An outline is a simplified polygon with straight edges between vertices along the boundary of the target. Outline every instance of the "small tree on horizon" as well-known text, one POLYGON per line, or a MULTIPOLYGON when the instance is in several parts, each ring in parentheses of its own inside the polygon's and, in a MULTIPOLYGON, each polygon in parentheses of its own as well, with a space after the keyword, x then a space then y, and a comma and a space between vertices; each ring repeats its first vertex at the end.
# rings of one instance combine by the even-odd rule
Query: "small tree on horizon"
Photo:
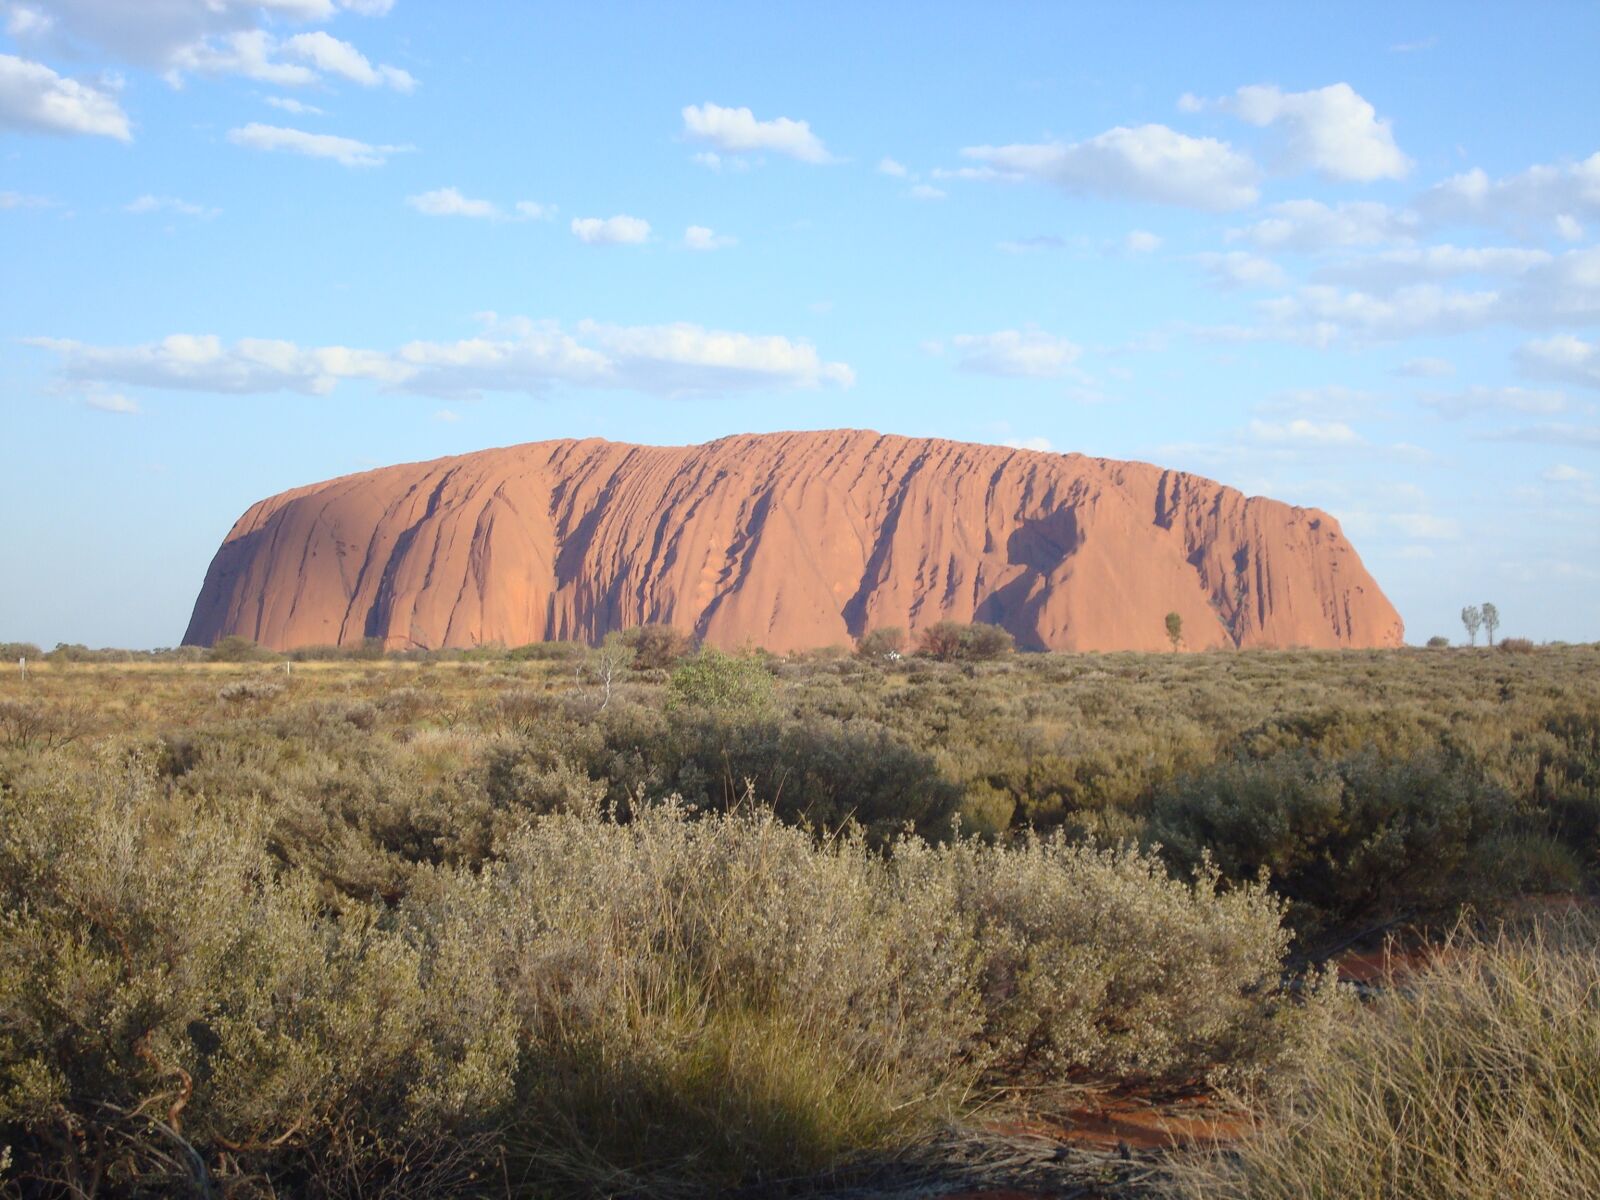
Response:
POLYGON ((1177 611, 1170 611, 1165 618, 1165 628, 1168 639, 1171 644, 1173 652, 1177 652, 1182 639, 1182 617, 1177 611))
POLYGON ((1483 614, 1478 606, 1470 605, 1463 608, 1461 612, 1461 619, 1469 637, 1469 645, 1475 646, 1477 633, 1483 622, 1483 614))
POLYGON ((1497 608, 1493 603, 1485 602, 1481 607, 1481 619, 1486 632, 1488 645, 1492 648, 1495 643, 1495 632, 1500 622, 1497 608))

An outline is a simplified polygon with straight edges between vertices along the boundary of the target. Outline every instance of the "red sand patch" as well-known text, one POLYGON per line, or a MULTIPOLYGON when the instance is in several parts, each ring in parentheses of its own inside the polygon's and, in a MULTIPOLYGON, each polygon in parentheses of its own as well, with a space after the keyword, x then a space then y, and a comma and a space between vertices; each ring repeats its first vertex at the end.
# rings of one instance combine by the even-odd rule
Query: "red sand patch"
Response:
POLYGON ((1003 1132, 1038 1136, 1096 1150, 1161 1150, 1231 1142, 1244 1134, 1249 1118, 1235 1110, 1226 1109, 1204 1095, 1157 1101, 1126 1093, 1096 1093, 1058 1114, 1015 1120, 991 1126, 1003 1132))

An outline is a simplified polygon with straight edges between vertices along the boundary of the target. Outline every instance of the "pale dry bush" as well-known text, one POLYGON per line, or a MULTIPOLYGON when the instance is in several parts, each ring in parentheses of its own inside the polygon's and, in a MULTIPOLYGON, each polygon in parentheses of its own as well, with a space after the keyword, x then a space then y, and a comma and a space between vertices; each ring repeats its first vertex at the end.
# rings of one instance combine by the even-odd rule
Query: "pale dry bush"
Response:
POLYGON ((1290 934, 1281 926, 1282 903, 1257 884, 1224 891, 1208 863, 1190 884, 1168 877, 1158 857, 1131 847, 1107 848, 1069 842, 1059 834, 1000 849, 965 840, 945 852, 958 880, 958 902, 974 925, 991 1048, 1009 1078, 1056 1079, 1071 1075, 1178 1082, 1209 1076, 1213 1082, 1249 1083, 1307 1033, 1318 1012, 1282 1004, 1277 985, 1290 934))
POLYGON ((469 1175, 504 1112, 515 1059, 514 1026, 475 943, 443 940, 371 906, 350 903, 335 921, 305 873, 277 871, 265 851, 265 820, 255 807, 217 808, 162 789, 145 763, 107 753, 82 769, 44 766, 0 794, 0 1119, 31 1178, 75 1196, 204 1187, 209 1176, 273 1177, 306 1194, 423 1194, 469 1175))
POLYGON ((971 938, 941 874, 897 871, 853 836, 818 845, 808 832, 779 823, 769 810, 693 816, 677 802, 641 806, 626 825, 593 813, 551 813, 508 840, 501 861, 469 884, 462 876, 436 898, 419 882, 416 900, 451 920, 475 923, 495 950, 497 976, 520 1021, 526 1048, 521 1122, 512 1142, 537 1175, 587 1179, 607 1175, 616 1187, 660 1189, 686 1176, 704 1186, 813 1168, 901 1135, 954 1106, 977 1068, 968 1051, 981 1020, 971 975, 971 938))
POLYGON ((1391 980, 1373 1005, 1347 1015, 1326 1053, 1307 1065, 1284 1102, 1238 1148, 1188 1164, 1176 1173, 1179 1193, 1197 1200, 1551 1200, 1600 1196, 1600 920, 1577 914, 1551 924, 1483 939, 1457 935, 1417 974, 1391 980))

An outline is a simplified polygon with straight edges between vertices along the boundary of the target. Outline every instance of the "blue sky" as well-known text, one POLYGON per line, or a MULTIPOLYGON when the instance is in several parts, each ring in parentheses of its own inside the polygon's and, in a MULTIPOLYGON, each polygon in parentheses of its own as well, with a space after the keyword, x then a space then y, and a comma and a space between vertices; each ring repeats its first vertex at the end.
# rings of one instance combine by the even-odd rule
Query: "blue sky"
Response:
POLYGON ((1600 631, 1600 6, 1348 5, 1329 23, 1286 5, 541 5, 369 0, 0 0, 0 506, 0 639, 152 646, 179 639, 211 553, 245 506, 283 488, 378 465, 556 436, 681 443, 744 431, 851 426, 1154 461, 1335 514, 1406 619, 1410 640, 1458 633, 1461 605, 1493 599, 1509 634, 1591 641, 1600 631))

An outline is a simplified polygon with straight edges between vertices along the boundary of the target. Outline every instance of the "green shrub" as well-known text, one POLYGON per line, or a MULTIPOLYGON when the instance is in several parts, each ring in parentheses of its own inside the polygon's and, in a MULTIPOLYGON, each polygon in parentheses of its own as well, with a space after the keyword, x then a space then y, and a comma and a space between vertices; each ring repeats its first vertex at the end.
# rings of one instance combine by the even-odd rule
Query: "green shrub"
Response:
POLYGON ((952 621, 943 621, 925 629, 919 638, 918 653, 939 661, 990 661, 1010 655, 1014 648, 1014 640, 1009 632, 998 626, 980 623, 964 624, 952 621))
POLYGON ((231 663, 257 661, 270 656, 270 652, 265 650, 249 639, 234 635, 229 635, 218 640, 210 647, 207 656, 208 661, 231 663))
POLYGON ((694 647, 693 639, 687 634, 670 626, 658 625, 644 625, 623 631, 620 635, 621 643, 634 653, 633 665, 641 669, 669 669, 692 651, 694 647))
POLYGON ((1350 928, 1398 917, 1438 913, 1461 901, 1491 899, 1515 890, 1522 881, 1503 853, 1512 815, 1509 798, 1468 765, 1435 751, 1392 760, 1369 751, 1327 761, 1300 750, 1279 752, 1260 760, 1235 759, 1178 779, 1157 794, 1146 833, 1179 868, 1194 869, 1209 857, 1229 880, 1248 880, 1268 872, 1275 890, 1292 901, 1296 923, 1306 931, 1350 928))
POLYGON ((1435 635, 1427 638, 1426 647, 1434 649, 1450 647, 1451 643, 1449 638, 1441 635, 1435 635))
POLYGON ((871 661, 894 660, 900 657, 904 649, 906 641, 905 631, 898 627, 883 627, 873 629, 863 634, 856 644, 855 653, 858 658, 871 661))
POLYGON ((684 661, 674 669, 669 679, 668 708, 708 713, 754 716, 770 710, 774 700, 774 682, 772 674, 758 658, 727 655, 711 647, 703 647, 694 657, 684 661))

